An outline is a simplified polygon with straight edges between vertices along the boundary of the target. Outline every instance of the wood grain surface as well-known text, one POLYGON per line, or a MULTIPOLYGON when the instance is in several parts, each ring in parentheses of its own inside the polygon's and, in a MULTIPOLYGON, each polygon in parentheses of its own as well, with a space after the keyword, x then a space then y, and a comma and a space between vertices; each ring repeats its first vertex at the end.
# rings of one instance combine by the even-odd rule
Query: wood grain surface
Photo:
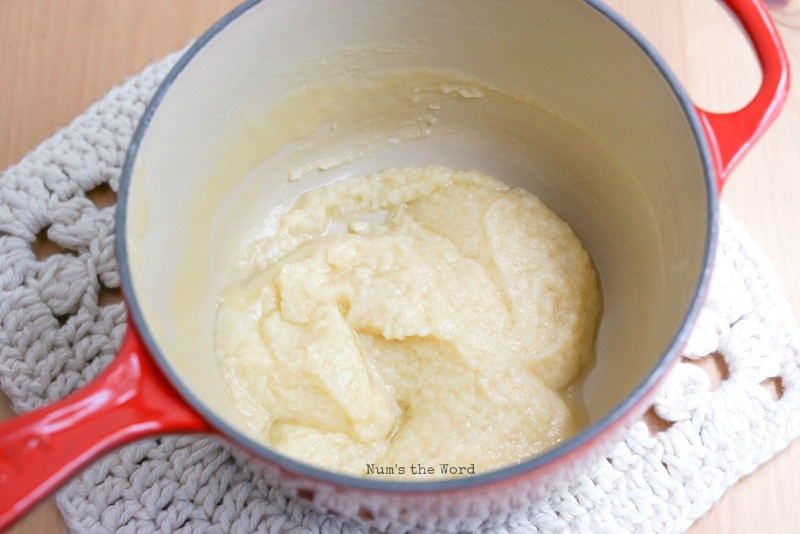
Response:
MULTIPOLYGON (((239 2, 232 0, 0 0, 0 170, 11 165, 119 83, 167 53, 181 48, 239 2)), ((608 4, 633 23, 657 48, 685 86, 696 103, 711 110, 731 110, 740 107, 756 92, 761 75, 748 42, 718 0, 607 0, 608 4)), ((788 104, 778 121, 733 173, 723 195, 724 202, 771 259, 796 314, 800 317, 800 279, 794 270, 800 263, 800 241, 797 237, 797 214, 800 198, 800 88, 793 88, 788 104)), ((800 532, 800 443, 796 443, 731 489, 704 518, 691 527, 692 533, 800 532)), ((45 502, 10 530, 14 534, 63 532, 63 525, 52 500, 45 502)), ((785 10, 781 29, 795 73, 800 71, 800 0, 771 1, 771 5, 794 4, 795 11, 785 10)), ((13 414, 7 399, 0 399, 0 420, 13 414)))

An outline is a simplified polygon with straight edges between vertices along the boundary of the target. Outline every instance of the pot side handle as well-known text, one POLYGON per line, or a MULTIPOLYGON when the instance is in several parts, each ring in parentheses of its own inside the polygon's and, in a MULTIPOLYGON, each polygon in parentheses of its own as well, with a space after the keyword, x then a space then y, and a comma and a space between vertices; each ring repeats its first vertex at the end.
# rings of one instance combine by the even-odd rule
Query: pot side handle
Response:
POLYGON ((146 436, 175 432, 202 432, 211 430, 207 422, 184 401, 154 363, 135 329, 130 324, 120 350, 108 368, 90 384, 78 392, 58 402, 10 420, 0 426, 0 532, 8 527, 31 508, 99 456, 113 448, 146 436))
POLYGON ((724 0, 741 23, 753 44, 762 72, 762 83, 755 97, 742 109, 729 113, 714 113, 695 107, 708 139, 717 175, 717 188, 721 189, 734 166, 777 117, 788 95, 790 77, 788 59, 777 30, 761 0, 724 0))

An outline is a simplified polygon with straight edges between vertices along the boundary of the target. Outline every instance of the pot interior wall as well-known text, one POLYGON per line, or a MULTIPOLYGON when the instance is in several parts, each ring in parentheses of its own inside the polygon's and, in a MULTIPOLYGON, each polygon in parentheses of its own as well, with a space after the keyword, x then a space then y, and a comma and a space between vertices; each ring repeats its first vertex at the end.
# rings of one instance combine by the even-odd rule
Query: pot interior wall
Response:
POLYGON ((594 259, 602 280, 605 307, 597 342, 597 360, 585 383, 585 398, 592 421, 601 418, 626 398, 663 356, 684 321, 704 265, 710 200, 699 150, 684 108, 660 70, 634 41, 595 6, 585 1, 423 1, 354 0, 335 2, 274 0, 255 5, 210 39, 182 71, 163 98, 141 142, 128 197, 126 242, 135 295, 131 303, 140 310, 168 366, 210 412, 239 427, 217 369, 213 345, 214 295, 221 282, 220 258, 251 229, 238 237, 223 228, 255 228, 269 209, 318 184, 391 166, 430 164, 479 169, 512 185, 527 187, 571 225, 594 259), (294 94, 334 82, 356 87, 378 75, 410 66, 446 70, 466 89, 480 88, 482 97, 443 98, 430 121, 397 143, 376 143, 388 126, 407 132, 409 116, 392 125, 392 99, 374 109, 349 93, 336 93, 329 108, 312 98, 282 114, 273 111, 294 94), (314 150, 347 152, 353 146, 370 148, 351 161, 323 171, 316 167, 296 182, 287 180, 287 161, 299 154, 314 158, 314 150), (285 147, 310 131, 317 142, 300 146, 295 156, 286 156, 285 147), (321 131, 327 111, 355 126, 321 131))

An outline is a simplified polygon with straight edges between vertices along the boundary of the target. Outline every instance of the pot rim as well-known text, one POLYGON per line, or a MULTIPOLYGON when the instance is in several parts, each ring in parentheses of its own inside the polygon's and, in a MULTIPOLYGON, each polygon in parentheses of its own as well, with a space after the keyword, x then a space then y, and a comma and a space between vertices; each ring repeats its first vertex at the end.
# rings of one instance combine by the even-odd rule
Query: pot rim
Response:
POLYGON ((283 456, 238 429, 217 415, 201 401, 173 367, 150 331, 134 290, 127 241, 127 207, 130 185, 140 146, 150 123, 172 85, 186 67, 205 46, 232 23, 255 6, 269 0, 246 0, 219 20, 188 48, 163 80, 145 110, 135 131, 125 157, 119 186, 116 219, 116 247, 122 287, 130 317, 155 362, 184 400, 220 433, 257 456, 298 475, 335 486, 378 492, 412 493, 427 493, 469 489, 512 480, 566 465, 567 461, 623 428, 632 418, 642 414, 647 402, 675 363, 692 329, 703 302, 712 269, 718 234, 719 205, 716 173, 706 135, 693 103, 675 75, 655 48, 625 19, 599 0, 579 0, 594 9, 628 35, 653 62, 679 101, 694 136, 701 158, 706 189, 708 222, 702 268, 695 284, 694 299, 685 313, 682 324, 651 370, 626 398, 605 415, 562 443, 523 462, 473 476, 427 481, 395 481, 379 478, 360 477, 333 472, 283 456))

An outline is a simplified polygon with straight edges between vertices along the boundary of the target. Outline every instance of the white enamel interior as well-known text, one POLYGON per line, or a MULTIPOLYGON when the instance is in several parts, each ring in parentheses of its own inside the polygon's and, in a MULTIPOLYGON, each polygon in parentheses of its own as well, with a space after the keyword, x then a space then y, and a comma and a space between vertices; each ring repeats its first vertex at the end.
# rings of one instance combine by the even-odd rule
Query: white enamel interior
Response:
POLYGON ((601 276, 605 305, 597 346, 597 360, 585 383, 585 398, 592 420, 598 420, 629 396, 661 358, 684 321, 704 266, 709 202, 701 155, 681 102, 650 57, 613 22, 585 1, 502 1, 348 0, 339 2, 272 0, 256 5, 212 38, 177 77, 157 110, 141 142, 127 204, 127 245, 135 299, 149 330, 177 375, 210 411, 240 427, 225 392, 213 351, 214 255, 214 217, 230 191, 249 174, 259 146, 236 147, 248 139, 249 117, 259 117, 292 92, 334 77, 368 78, 374 71, 401 66, 441 67, 456 70, 495 86, 516 88, 538 102, 542 109, 517 115, 481 99, 465 100, 443 110, 427 138, 392 146, 346 165, 287 183, 285 172, 259 175, 250 212, 237 214, 244 221, 257 221, 269 208, 316 184, 393 165, 437 164, 478 169, 534 192, 572 226, 594 259, 601 276))

